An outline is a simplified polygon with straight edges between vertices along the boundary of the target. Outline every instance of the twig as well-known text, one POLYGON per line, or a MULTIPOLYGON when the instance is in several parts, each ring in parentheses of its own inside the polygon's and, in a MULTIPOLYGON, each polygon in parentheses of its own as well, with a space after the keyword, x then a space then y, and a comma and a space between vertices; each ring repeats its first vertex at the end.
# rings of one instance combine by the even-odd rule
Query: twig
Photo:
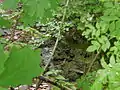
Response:
MULTIPOLYGON (((48 60, 48 61, 45 67, 44 68, 44 73, 42 74, 44 74, 50 63, 52 59, 54 54, 59 41, 61 34, 61 30, 63 26, 63 24, 66 14, 66 7, 68 6, 69 0, 67 0, 65 7, 63 16, 62 21, 60 25, 60 29, 58 33, 58 36, 55 43, 54 47, 52 51, 52 53, 49 59, 48 60)), ((41 83, 40 79, 37 84, 37 85, 36 90, 37 90, 37 88, 38 88, 40 83, 41 83)))
MULTIPOLYGON (((63 29, 63 25, 66 14, 67 8, 69 1, 70 0, 67 0, 64 11, 63 15, 60 26, 60 30, 59 30, 57 38, 55 44, 53 48, 52 53, 49 59, 48 60, 48 61, 45 67, 44 66, 44 70, 43 74, 44 74, 50 63, 52 59, 58 44, 61 34, 61 30, 63 29)), ((41 83, 40 79, 37 84, 37 85, 36 90, 37 90, 37 88, 38 88, 40 83, 41 83)), ((63 88, 63 90, 64 90, 64 89, 63 88)))
POLYGON ((63 25, 66 14, 67 8, 69 1, 70 0, 67 0, 64 11, 62 21, 60 25, 60 29, 58 33, 58 37, 57 37, 54 47, 52 51, 52 53, 49 59, 48 58, 48 62, 45 67, 44 70, 46 70, 50 63, 54 54, 59 41, 61 34, 61 32, 63 25))
POLYGON ((97 53, 94 58, 90 64, 90 65, 86 73, 86 74, 90 72, 91 69, 93 64, 97 58, 101 50, 100 48, 97 52, 97 53))

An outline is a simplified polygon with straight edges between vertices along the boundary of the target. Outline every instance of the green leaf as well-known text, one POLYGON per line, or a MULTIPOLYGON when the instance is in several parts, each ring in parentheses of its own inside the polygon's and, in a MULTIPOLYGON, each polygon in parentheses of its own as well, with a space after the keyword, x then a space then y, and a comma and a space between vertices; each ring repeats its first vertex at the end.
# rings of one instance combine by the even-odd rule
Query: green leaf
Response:
POLYGON ((10 20, 6 20, 2 17, 0 17, 0 27, 10 27, 11 25, 11 24, 10 20))
POLYGON ((97 27, 95 28, 100 29, 100 25, 97 21, 96 26, 97 27))
POLYGON ((0 75, 4 70, 4 64, 7 58, 7 56, 4 52, 3 45, 0 44, 0 75))
POLYGON ((95 36, 98 37, 100 36, 100 30, 97 30, 95 36))
POLYGON ((100 28, 101 33, 106 33, 107 32, 109 27, 109 23, 107 22, 101 21, 100 24, 101 30, 100 28))
POLYGON ((110 43, 108 39, 103 45, 102 43, 102 47, 101 47, 104 52, 108 49, 109 49, 110 45, 110 43))
POLYGON ((24 12, 21 19, 19 20, 22 22, 24 22, 24 25, 33 25, 36 21, 39 22, 39 21, 42 22, 47 22, 47 20, 53 16, 54 15, 52 15, 54 10, 57 9, 58 5, 58 0, 33 0, 25 1, 23 0, 24 5, 23 6, 24 12))
POLYGON ((113 9, 109 8, 109 9, 104 10, 104 15, 106 16, 111 14, 113 9))
POLYGON ((63 76, 59 75, 55 77, 57 80, 65 80, 65 78, 63 76))
MULTIPOLYGON (((112 32, 110 32, 110 35, 115 37, 118 38, 120 37, 120 29, 116 29, 112 32)), ((116 28, 117 28, 117 27, 116 26, 116 28)))
POLYGON ((106 83, 107 74, 107 70, 106 70, 102 69, 104 70, 100 70, 96 73, 98 73, 97 77, 91 88, 91 90, 103 90, 103 83, 107 84, 106 83))
POLYGON ((95 82, 91 88, 90 90, 102 90, 102 83, 100 82, 95 82))
POLYGON ((113 54, 110 58, 110 64, 113 65, 115 64, 115 58, 113 54))
POLYGON ((31 84, 32 82, 32 78, 37 76, 40 75, 41 71, 42 73, 42 70, 39 65, 40 63, 40 51, 34 51, 27 47, 26 47, 19 49, 15 47, 13 47, 9 56, 9 57, 5 63, 5 68, 3 72, 1 73, 0 78, 0 86, 16 86, 22 84, 31 84))
POLYGON ((19 0, 4 0, 3 5, 2 3, 3 7, 3 8, 8 9, 16 9, 17 7, 17 3, 18 5, 19 0))
POLYGON ((8 90, 8 89, 0 87, 0 90, 8 90))
POLYGON ((118 16, 112 15, 114 16, 110 15, 112 16, 103 16, 100 18, 104 21, 111 22, 109 21, 114 21, 120 18, 116 17, 118 16))
POLYGON ((102 35, 99 39, 98 37, 98 41, 102 44, 102 47, 101 47, 104 52, 108 49, 110 48, 110 43, 108 38, 104 35, 102 35))
POLYGON ((115 21, 113 21, 113 22, 109 24, 109 28, 110 32, 114 31, 115 29, 115 21))
POLYGON ((84 90, 90 90, 90 83, 87 79, 83 78, 85 79, 77 79, 77 88, 80 89, 80 88, 84 90))
POLYGON ((108 68, 108 66, 104 59, 104 57, 102 57, 101 60, 101 64, 103 68, 108 68))
POLYGON ((98 49, 98 47, 93 45, 92 45, 88 47, 86 51, 91 52, 93 52, 98 49))
POLYGON ((83 90, 90 90, 90 87, 89 82, 85 81, 81 83, 83 85, 81 85, 83 90))
POLYGON ((120 29, 120 18, 117 22, 116 20, 116 29, 120 29))
POLYGON ((85 26, 92 30, 96 30, 94 26, 92 24, 88 24, 85 26))
POLYGON ((113 7, 113 3, 111 2, 105 2, 104 5, 104 7, 108 8, 112 8, 113 7))
MULTIPOLYGON (((21 16, 20 21, 24 23, 24 25, 32 25, 36 22, 47 22, 47 20, 53 16, 53 14, 54 10, 55 10, 57 9, 59 0, 20 0, 23 4, 23 11, 24 11, 21 16)), ((17 8, 17 3, 18 5, 19 0, 5 0, 3 4, 3 7, 6 9, 13 9, 13 10, 17 8)))
POLYGON ((91 41, 91 43, 95 46, 99 48, 100 47, 100 43, 97 41, 91 41))

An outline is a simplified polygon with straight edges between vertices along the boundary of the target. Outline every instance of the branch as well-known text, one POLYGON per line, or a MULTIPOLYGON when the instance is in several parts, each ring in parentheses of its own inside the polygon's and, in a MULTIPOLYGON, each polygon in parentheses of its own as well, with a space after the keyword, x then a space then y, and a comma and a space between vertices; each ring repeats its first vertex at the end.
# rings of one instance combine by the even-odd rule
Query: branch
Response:
MULTIPOLYGON (((49 59, 48 60, 48 61, 45 67, 44 66, 44 70, 43 74, 44 74, 50 63, 52 59, 56 49, 61 35, 61 31, 63 28, 62 29, 63 25, 65 19, 67 8, 69 1, 70 0, 67 0, 64 11, 63 15, 60 26, 60 30, 59 30, 58 34, 54 47, 52 51, 52 53, 49 59)), ((37 87, 38 89, 40 82, 41 84, 40 80, 39 80, 37 84, 36 90, 37 90, 37 87)), ((64 90, 63 88, 62 90, 64 90)))
POLYGON ((69 2, 69 0, 67 0, 64 11, 62 21, 60 25, 60 29, 58 33, 58 36, 55 43, 54 47, 52 51, 51 57, 48 59, 48 63, 46 65, 44 69, 45 71, 47 69, 51 61, 54 54, 59 41, 61 34, 61 32, 65 18, 68 4, 69 2))
POLYGON ((92 67, 92 66, 97 58, 101 50, 100 48, 97 52, 97 55, 96 53, 95 57, 92 61, 86 73, 86 74, 89 73, 92 67))

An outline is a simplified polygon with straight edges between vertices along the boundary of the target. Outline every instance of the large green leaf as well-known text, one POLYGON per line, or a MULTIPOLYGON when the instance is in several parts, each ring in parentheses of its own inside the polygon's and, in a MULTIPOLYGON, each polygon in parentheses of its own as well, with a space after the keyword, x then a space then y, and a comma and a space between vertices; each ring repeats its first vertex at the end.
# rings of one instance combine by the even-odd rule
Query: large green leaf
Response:
POLYGON ((22 20, 20 21, 22 21, 26 24, 32 24, 33 22, 41 20, 43 22, 48 21, 46 20, 52 16, 52 14, 53 10, 57 8, 58 1, 56 0, 30 0, 26 2, 23 0, 24 6, 23 5, 24 13, 23 12, 24 17, 20 19, 22 20), (25 19, 26 18, 28 19, 25 19))
POLYGON ((3 3, 3 8, 8 9, 16 9, 17 7, 17 3, 18 5, 19 0, 4 0, 3 3))
POLYGON ((26 47, 19 49, 15 47, 13 47, 9 56, 9 57, 5 63, 5 69, 1 75, 0 76, 0 86, 16 86, 22 84, 31 84, 32 82, 32 78, 37 76, 40 75, 41 71, 42 73, 42 70, 39 65, 40 63, 40 51, 34 51, 27 47, 26 47))
MULTIPOLYGON (((21 16, 20 21, 25 23, 23 24, 26 25, 31 25, 36 22, 38 21, 45 22, 51 17, 54 10, 57 9, 58 5, 58 1, 60 0, 21 0, 21 1, 23 4, 23 11, 24 11, 21 16)), ((13 9, 17 8, 17 3, 18 5, 19 0, 5 0, 3 4, 3 7, 9 9, 13 9)))
POLYGON ((0 87, 0 90, 8 90, 8 89, 0 87))
POLYGON ((4 68, 4 64, 7 58, 7 56, 4 52, 3 47, 0 43, 0 74, 3 72, 4 68))
POLYGON ((11 24, 10 20, 6 20, 2 17, 0 17, 0 27, 10 27, 11 25, 11 24))

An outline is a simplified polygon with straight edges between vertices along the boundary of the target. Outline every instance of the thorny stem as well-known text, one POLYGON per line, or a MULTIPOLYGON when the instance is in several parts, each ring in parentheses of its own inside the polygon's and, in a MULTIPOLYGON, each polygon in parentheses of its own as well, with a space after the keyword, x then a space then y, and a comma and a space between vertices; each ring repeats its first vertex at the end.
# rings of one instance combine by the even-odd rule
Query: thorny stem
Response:
POLYGON ((69 0, 67 0, 66 3, 63 15, 62 20, 60 25, 60 29, 58 33, 58 36, 55 43, 54 47, 52 51, 52 53, 49 59, 48 58, 48 63, 46 65, 44 69, 45 71, 47 69, 51 61, 54 54, 59 41, 61 35, 61 31, 63 27, 63 24, 65 19, 68 3, 69 5, 69 0))

